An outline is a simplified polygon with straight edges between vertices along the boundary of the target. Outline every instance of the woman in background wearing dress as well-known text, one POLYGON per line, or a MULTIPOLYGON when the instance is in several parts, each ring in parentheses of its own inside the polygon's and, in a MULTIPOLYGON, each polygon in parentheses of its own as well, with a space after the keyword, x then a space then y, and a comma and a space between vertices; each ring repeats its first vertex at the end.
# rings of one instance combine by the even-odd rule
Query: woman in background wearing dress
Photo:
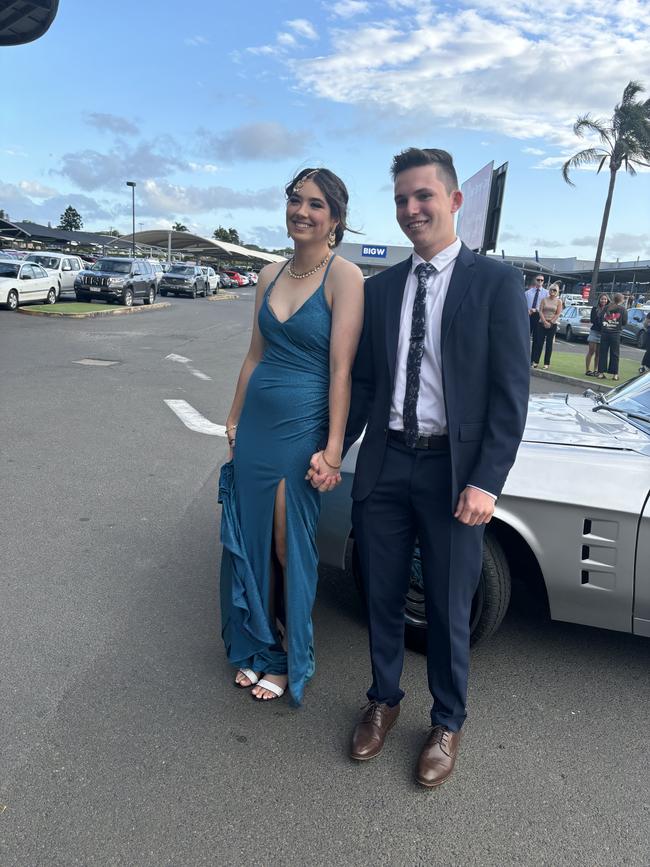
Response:
POLYGON ((332 252, 342 239, 346 227, 348 195, 344 183, 328 169, 304 169, 287 185, 286 226, 295 248, 290 261, 264 267, 258 280, 250 347, 242 366, 226 426, 231 460, 222 469, 220 485, 223 549, 221 575, 222 632, 229 660, 236 670, 235 683, 261 701, 278 699, 288 686, 293 702, 300 705, 305 685, 315 671, 311 614, 316 591, 318 558, 315 539, 321 495, 339 484, 342 449, 350 399, 351 371, 363 322, 363 277, 358 267, 332 252), (318 489, 313 488, 305 476, 311 464, 326 476, 318 489))

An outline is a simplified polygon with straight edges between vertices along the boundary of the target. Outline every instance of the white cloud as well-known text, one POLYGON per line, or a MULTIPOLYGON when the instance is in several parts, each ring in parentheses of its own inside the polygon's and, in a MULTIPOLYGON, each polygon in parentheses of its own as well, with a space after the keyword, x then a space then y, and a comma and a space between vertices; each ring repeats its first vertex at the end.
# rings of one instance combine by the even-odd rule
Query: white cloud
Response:
POLYGON ((188 215, 228 209, 250 209, 273 210, 280 206, 283 200, 282 192, 279 187, 253 191, 240 191, 220 186, 205 187, 183 186, 160 180, 147 180, 138 189, 138 212, 145 215, 158 216, 166 216, 172 220, 177 219, 179 215, 188 215))
POLYGON ((286 32, 282 32, 277 35, 277 43, 282 46, 287 47, 291 47, 296 45, 296 38, 291 34, 286 32))
POLYGON ((369 8, 369 3, 365 0, 340 0, 327 7, 332 14, 341 18, 349 18, 367 12, 369 8))
POLYGON ((209 163, 203 163, 189 162, 188 165, 191 170, 195 172, 200 172, 210 174, 212 174, 220 171, 220 167, 216 165, 209 163))
POLYGON ((287 26, 294 31, 297 35, 310 40, 315 40, 318 38, 318 34, 313 25, 307 19, 293 19, 286 22, 287 26))
POLYGON ((58 191, 51 187, 45 186, 36 181, 31 181, 23 180, 18 183, 19 188, 27 195, 37 198, 48 198, 57 195, 58 191))
POLYGON ((522 147, 522 153, 537 156, 544 156, 545 151, 541 149, 533 147, 522 147))
POLYGON ((299 87, 323 99, 401 115, 425 114, 430 121, 454 127, 493 132, 526 141, 542 140, 546 148, 579 146, 571 129, 576 116, 587 111, 607 119, 631 77, 650 83, 650 2, 646 0, 620 0, 614 4, 601 0, 548 0, 543 13, 531 0, 512 0, 507 6, 496 0, 472 0, 455 8, 425 0, 389 0, 399 16, 370 24, 339 21, 331 34, 330 50, 308 59, 285 58, 299 87))
POLYGON ((195 47, 207 45, 209 44, 209 40, 205 37, 201 35, 197 35, 193 36, 187 37, 184 40, 185 45, 195 47))

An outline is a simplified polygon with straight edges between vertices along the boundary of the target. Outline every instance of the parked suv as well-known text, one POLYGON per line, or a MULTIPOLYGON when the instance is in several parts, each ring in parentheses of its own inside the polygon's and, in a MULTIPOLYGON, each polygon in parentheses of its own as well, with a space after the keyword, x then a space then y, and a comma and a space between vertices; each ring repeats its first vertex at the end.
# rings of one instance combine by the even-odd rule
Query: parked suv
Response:
POLYGON ((175 263, 169 271, 163 275, 159 289, 161 296, 166 296, 170 293, 176 296, 180 294, 189 295, 194 299, 199 295, 207 296, 208 286, 207 279, 204 275, 201 267, 184 263, 175 263))
POLYGON ((130 308, 136 298, 142 298, 145 304, 153 304, 156 296, 156 276, 149 262, 143 259, 118 257, 102 257, 91 268, 80 272, 74 284, 76 299, 80 301, 91 301, 94 297, 108 302, 118 302, 130 308))
POLYGON ((84 269, 84 264, 79 256, 60 252, 40 251, 29 253, 24 261, 36 263, 45 268, 48 273, 56 276, 57 284, 57 299, 66 297, 75 298, 74 282, 80 271, 84 269))

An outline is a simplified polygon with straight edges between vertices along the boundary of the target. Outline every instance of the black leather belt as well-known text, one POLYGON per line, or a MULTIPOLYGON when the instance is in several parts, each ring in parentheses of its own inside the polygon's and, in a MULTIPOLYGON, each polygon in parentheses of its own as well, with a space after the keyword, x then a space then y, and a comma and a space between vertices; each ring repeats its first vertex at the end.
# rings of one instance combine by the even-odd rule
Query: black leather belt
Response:
MULTIPOLYGON (((419 436, 414 447, 415 449, 430 450, 449 450, 449 438, 447 434, 441 435, 419 436)), ((401 443, 405 445, 405 435, 404 431, 388 429, 388 439, 392 441, 401 443)))

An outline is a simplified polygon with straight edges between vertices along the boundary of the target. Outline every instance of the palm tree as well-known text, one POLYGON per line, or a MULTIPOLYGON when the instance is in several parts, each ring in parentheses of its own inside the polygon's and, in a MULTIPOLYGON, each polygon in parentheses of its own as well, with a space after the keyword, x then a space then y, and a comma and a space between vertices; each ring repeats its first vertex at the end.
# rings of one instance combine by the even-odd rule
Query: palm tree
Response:
POLYGON ((617 173, 622 168, 631 175, 636 175, 635 166, 650 167, 650 99, 641 102, 635 98, 645 89, 640 82, 630 81, 624 91, 621 103, 615 106, 611 120, 594 119, 588 114, 579 117, 574 124, 574 133, 581 138, 587 133, 596 134, 600 140, 600 146, 586 148, 573 155, 562 167, 562 176, 567 183, 574 186, 569 176, 570 170, 585 165, 598 164, 597 173, 608 162, 610 174, 608 192, 603 215, 591 282, 592 292, 597 292, 599 270, 617 173))
POLYGON ((174 231, 185 232, 189 231, 186 225, 180 222, 175 222, 172 227, 173 232, 174 231))

